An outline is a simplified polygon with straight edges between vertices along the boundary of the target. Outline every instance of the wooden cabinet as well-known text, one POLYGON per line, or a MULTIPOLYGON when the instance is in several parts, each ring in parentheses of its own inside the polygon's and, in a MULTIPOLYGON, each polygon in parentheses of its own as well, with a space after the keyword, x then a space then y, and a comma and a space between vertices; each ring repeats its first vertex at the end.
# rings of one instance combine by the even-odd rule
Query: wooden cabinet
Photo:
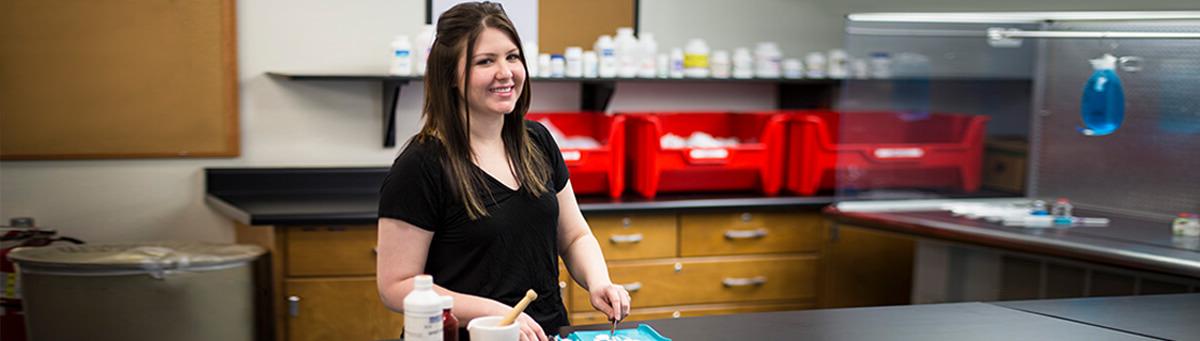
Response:
POLYGON ((236 223, 238 243, 254 243, 267 248, 271 251, 272 288, 262 302, 269 302, 274 315, 273 321, 276 340, 306 341, 311 340, 371 340, 400 338, 403 328, 403 315, 389 310, 379 299, 375 278, 375 250, 377 230, 375 225, 329 226, 249 226, 236 223))
MULTIPOLYGON (((625 286, 632 296, 632 309, 628 321, 764 311, 803 309, 815 306, 820 282, 824 230, 818 212, 777 212, 753 210, 712 213, 667 213, 624 215, 588 215, 587 219, 601 245, 614 283, 625 286), (617 240, 627 240, 636 235, 638 242, 616 243, 611 236, 623 236, 617 240)), ((569 306, 572 324, 604 323, 607 319, 591 306, 588 292, 573 283, 569 306)))
MULTIPOLYGON (((911 286, 913 243, 909 238, 844 225, 835 229, 823 222, 817 211, 787 211, 748 210, 727 212, 630 214, 591 214, 586 217, 608 262, 611 277, 630 291, 634 304, 628 321, 695 316, 833 307, 908 303, 911 286)), ((272 288, 263 300, 272 312, 276 340, 368 340, 397 338, 402 334, 403 316, 387 309, 380 301, 375 282, 375 249, 377 234, 376 225, 328 226, 248 226, 237 223, 238 242, 257 244, 270 249, 272 288)), ((586 291, 574 283, 565 267, 560 265, 559 287, 573 324, 605 323, 605 317, 593 309, 586 291)))
POLYGON ((287 333, 292 341, 325 340, 373 340, 398 338, 402 334, 403 322, 403 315, 388 310, 379 300, 374 276, 364 277, 324 278, 311 278, 289 279, 285 281, 285 296, 288 302, 288 314, 287 333))
POLYGON ((913 263, 915 251, 915 242, 911 237, 849 225, 841 224, 834 227, 828 247, 824 290, 822 294, 822 308, 832 308, 907 304, 911 302, 913 263))

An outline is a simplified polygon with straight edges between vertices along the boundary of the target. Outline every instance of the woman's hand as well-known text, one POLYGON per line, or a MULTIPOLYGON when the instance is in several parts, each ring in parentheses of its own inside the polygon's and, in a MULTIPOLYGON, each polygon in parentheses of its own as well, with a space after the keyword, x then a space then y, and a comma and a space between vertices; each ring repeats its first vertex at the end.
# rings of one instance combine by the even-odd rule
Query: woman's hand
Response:
POLYGON ((620 321, 629 315, 631 300, 629 293, 623 286, 611 284, 591 288, 589 289, 591 303, 595 309, 606 314, 611 321, 620 321))
POLYGON ((525 313, 521 313, 514 323, 520 324, 520 341, 548 341, 546 334, 535 320, 525 313))

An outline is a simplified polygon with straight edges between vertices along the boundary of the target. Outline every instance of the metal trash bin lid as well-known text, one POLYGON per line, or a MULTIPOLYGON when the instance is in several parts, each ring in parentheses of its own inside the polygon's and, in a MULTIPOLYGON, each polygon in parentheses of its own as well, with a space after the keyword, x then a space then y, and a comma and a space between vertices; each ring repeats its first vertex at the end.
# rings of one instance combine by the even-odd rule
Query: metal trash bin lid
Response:
POLYGON ((206 271, 226 269, 240 266, 264 254, 265 250, 257 245, 226 244, 199 242, 165 241, 156 242, 74 245, 54 245, 42 247, 24 247, 13 250, 8 257, 18 264, 19 272, 64 275, 98 275, 102 276, 140 274, 150 274, 156 277, 175 271, 206 271))

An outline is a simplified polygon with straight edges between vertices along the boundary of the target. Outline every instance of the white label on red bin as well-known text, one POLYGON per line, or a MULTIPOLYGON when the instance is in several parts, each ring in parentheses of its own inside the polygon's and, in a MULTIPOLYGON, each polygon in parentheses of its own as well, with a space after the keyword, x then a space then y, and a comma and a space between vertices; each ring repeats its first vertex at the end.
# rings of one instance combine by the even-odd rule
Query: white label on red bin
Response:
POLYGON ((576 150, 566 150, 561 152, 564 161, 577 161, 581 159, 581 152, 576 150))
POLYGON ((874 155, 878 158, 920 158, 925 154, 922 148, 879 148, 874 151, 874 155))
POLYGON ((723 159, 728 158, 729 154, 728 150, 724 149, 693 149, 689 151, 689 156, 693 159, 723 159))

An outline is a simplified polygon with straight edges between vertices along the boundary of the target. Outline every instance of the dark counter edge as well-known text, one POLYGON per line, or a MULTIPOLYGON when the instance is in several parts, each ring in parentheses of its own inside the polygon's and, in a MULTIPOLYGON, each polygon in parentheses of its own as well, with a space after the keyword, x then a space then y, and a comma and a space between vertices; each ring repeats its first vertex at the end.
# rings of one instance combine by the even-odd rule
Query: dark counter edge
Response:
POLYGON ((1200 278, 1200 267, 1193 262, 1138 252, 1132 252, 1085 244, 1014 233, 969 227, 951 223, 927 220, 900 219, 872 217, 868 214, 840 211, 833 205, 823 208, 824 215, 836 223, 850 224, 920 237, 925 237, 1024 252, 1069 258, 1089 262, 1099 261, 1109 264, 1156 271, 1169 274, 1200 278))
MULTIPOLYGON (((623 202, 618 201, 589 203, 581 202, 579 206, 582 213, 586 214, 603 213, 635 213, 716 209, 727 209, 731 210, 751 208, 760 209, 780 209, 793 208, 818 209, 833 202, 834 197, 731 197, 725 198, 691 199, 676 199, 623 202)), ((301 225, 324 224, 366 224, 375 223, 378 217, 376 212, 315 213, 311 214, 296 213, 276 214, 267 214, 248 212, 221 195, 209 193, 205 197, 205 202, 219 212, 234 220, 247 225, 301 225)), ((362 194, 367 197, 373 194, 362 194)))

